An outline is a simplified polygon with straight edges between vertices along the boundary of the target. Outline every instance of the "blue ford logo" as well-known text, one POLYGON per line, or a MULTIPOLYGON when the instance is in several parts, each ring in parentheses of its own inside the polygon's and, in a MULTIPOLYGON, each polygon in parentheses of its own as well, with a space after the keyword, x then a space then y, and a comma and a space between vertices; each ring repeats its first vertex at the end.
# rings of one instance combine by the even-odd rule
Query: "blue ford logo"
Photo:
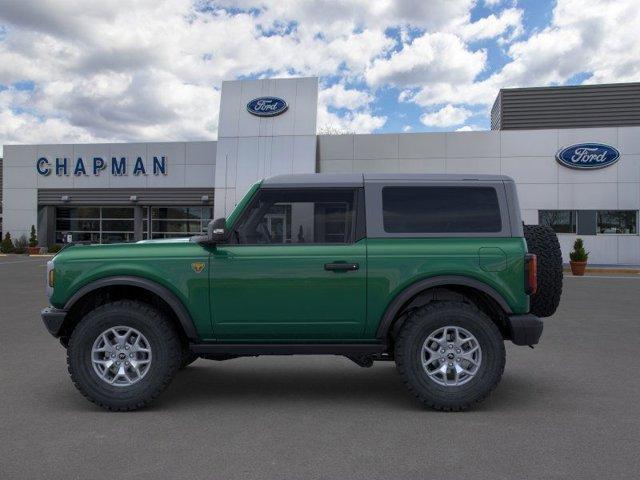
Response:
POLYGON ((248 112, 254 115, 266 117, 279 115, 286 111, 288 107, 287 103, 283 99, 276 97, 260 97, 250 101, 247 105, 248 112))
POLYGON ((577 169, 600 169, 611 165, 617 162, 620 156, 619 151, 615 148, 605 144, 595 143, 584 143, 570 146, 564 148, 557 153, 556 158, 558 162, 567 167, 577 169))

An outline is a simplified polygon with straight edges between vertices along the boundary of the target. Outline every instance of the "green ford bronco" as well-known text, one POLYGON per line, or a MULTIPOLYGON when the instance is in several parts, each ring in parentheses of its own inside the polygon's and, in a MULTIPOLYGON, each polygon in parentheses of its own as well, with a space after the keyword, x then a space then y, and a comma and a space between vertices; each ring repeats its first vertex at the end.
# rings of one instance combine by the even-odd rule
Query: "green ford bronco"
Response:
POLYGON ((149 404, 166 388, 177 371, 199 358, 221 360, 260 355, 343 355, 364 368, 376 361, 394 361, 407 388, 425 406, 443 410, 465 410, 487 397, 500 381, 505 365, 505 339, 517 345, 535 345, 543 330, 542 318, 555 313, 562 290, 562 262, 555 232, 543 226, 522 226, 514 181, 504 176, 460 175, 310 174, 271 177, 253 185, 228 218, 211 221, 207 234, 190 238, 153 240, 129 244, 67 246, 47 264, 47 293, 52 305, 41 312, 46 328, 66 346, 68 369, 75 386, 91 401, 109 410, 133 410, 149 404))

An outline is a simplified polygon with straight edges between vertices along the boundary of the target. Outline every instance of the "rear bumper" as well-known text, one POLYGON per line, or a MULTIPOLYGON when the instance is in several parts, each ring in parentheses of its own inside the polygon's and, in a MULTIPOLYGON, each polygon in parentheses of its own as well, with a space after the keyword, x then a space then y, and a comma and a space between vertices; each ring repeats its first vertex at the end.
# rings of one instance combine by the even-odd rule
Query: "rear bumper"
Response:
POLYGON ((44 323, 49 333, 55 337, 59 337, 68 311, 54 308, 55 307, 47 307, 41 311, 41 316, 44 323))
POLYGON ((534 315, 530 314, 526 314, 524 315, 517 315, 509 316, 507 320, 508 325, 512 342, 516 345, 524 346, 529 345, 534 345, 538 343, 543 330, 543 321, 534 315))

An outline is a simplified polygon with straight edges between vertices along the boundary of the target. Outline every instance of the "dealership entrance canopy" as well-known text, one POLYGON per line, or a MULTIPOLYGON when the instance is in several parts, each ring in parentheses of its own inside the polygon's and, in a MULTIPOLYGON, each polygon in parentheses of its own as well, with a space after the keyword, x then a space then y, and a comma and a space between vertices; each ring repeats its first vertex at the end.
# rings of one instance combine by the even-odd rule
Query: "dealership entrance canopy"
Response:
MULTIPOLYGON (((492 131, 431 133, 316 135, 318 80, 314 77, 223 82, 217 141, 156 143, 5 145, 2 173, 2 229, 16 239, 36 225, 41 246, 70 242, 117 242, 193 235, 202 232, 211 218, 227 215, 254 181, 277 174, 321 172, 483 173, 510 175, 517 183, 523 220, 528 224, 546 223, 558 231, 565 261, 576 236, 583 238, 593 264, 640 264, 640 238, 638 234, 638 212, 640 208, 640 83, 627 84, 509 89, 500 91, 492 110, 492 131)), ((287 224, 286 209, 278 222, 287 224)))

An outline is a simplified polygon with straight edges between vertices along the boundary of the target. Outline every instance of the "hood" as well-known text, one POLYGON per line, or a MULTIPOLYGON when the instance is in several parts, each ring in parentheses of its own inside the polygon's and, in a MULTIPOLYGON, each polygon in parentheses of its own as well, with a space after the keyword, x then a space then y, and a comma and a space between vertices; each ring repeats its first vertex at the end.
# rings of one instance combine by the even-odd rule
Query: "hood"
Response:
POLYGON ((151 240, 142 240, 135 243, 140 244, 154 244, 158 243, 162 244, 181 243, 185 243, 189 242, 191 237, 180 237, 178 238, 155 239, 151 240))

